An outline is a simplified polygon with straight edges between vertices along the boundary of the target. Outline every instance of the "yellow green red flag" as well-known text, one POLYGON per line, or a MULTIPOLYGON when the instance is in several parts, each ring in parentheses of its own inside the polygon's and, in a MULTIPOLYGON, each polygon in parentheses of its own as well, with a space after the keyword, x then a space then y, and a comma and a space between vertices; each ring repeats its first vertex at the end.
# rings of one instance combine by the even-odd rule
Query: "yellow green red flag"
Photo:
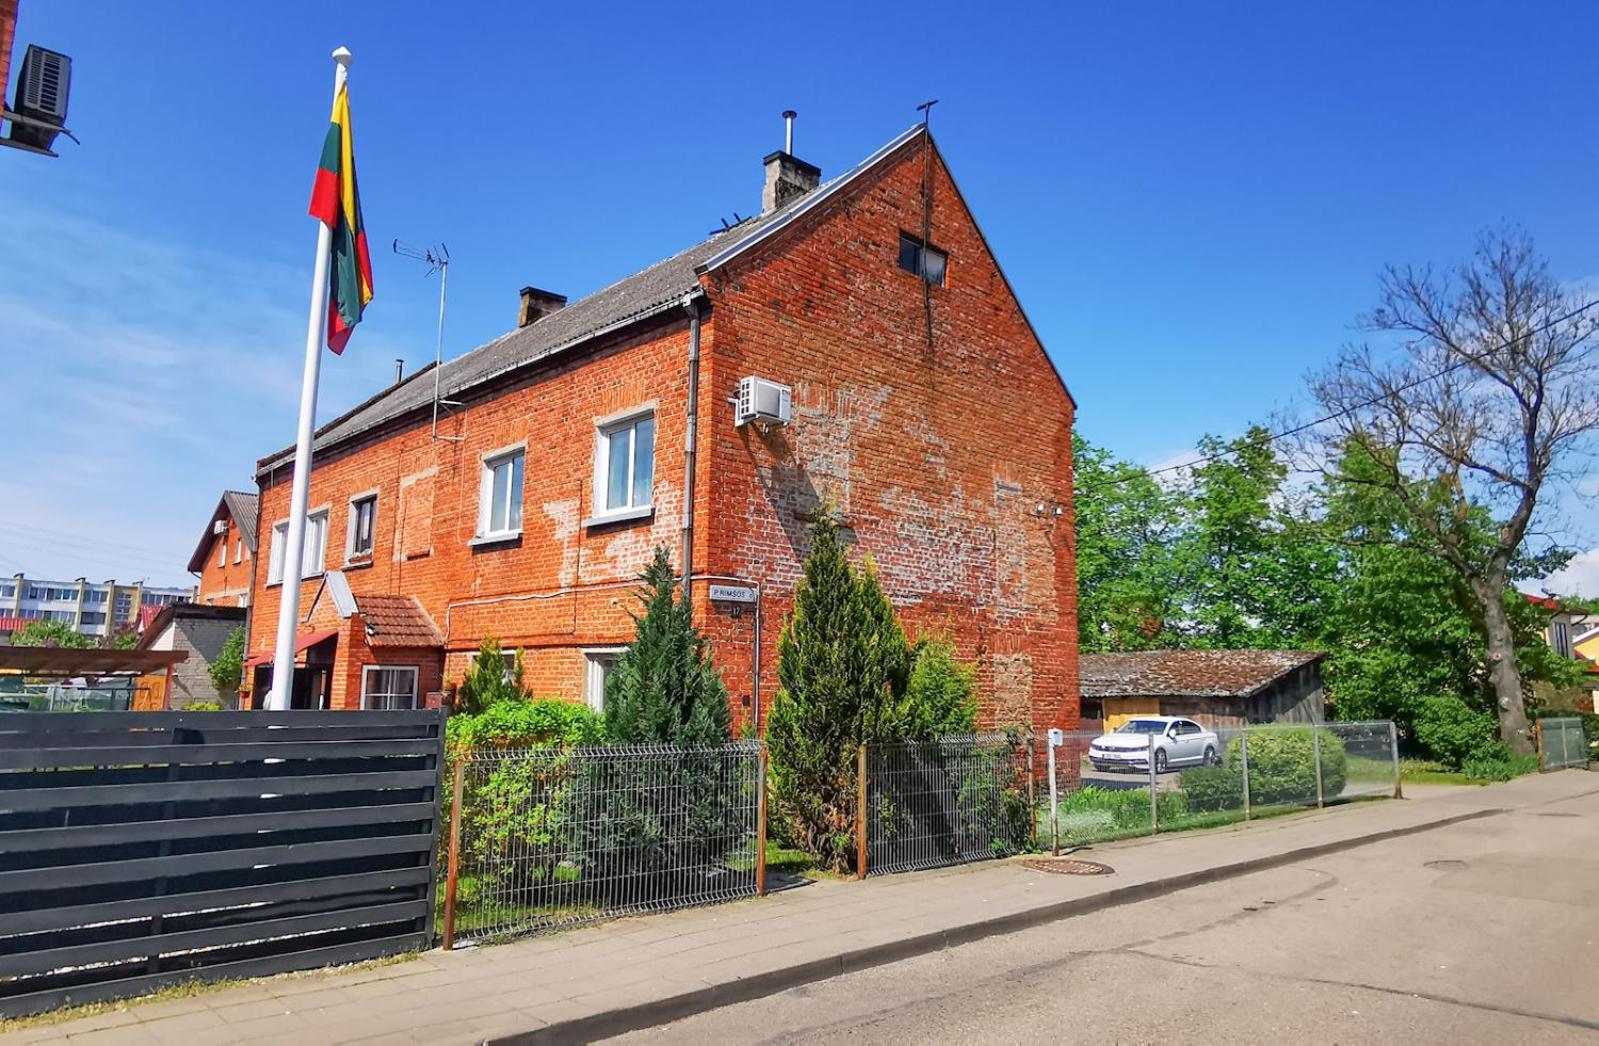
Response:
POLYGON ((308 213, 327 225, 332 233, 332 255, 330 261, 327 343, 332 352, 341 353, 373 294, 372 272, 358 195, 347 86, 340 86, 335 98, 330 125, 324 143, 308 213))

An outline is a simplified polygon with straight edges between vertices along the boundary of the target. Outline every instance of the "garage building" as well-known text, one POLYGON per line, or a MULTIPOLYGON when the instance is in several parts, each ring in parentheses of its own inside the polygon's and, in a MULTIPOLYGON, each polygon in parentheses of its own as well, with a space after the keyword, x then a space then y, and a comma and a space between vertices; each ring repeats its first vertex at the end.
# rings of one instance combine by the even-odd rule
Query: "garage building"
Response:
POLYGON ((1325 695, 1321 665, 1326 654, 1311 650, 1165 650, 1081 655, 1080 662, 1083 728, 1092 729, 1095 718, 1102 720, 1104 729, 1112 730, 1133 716, 1154 714, 1189 717, 1211 729, 1272 722, 1321 722, 1325 712, 1325 695))

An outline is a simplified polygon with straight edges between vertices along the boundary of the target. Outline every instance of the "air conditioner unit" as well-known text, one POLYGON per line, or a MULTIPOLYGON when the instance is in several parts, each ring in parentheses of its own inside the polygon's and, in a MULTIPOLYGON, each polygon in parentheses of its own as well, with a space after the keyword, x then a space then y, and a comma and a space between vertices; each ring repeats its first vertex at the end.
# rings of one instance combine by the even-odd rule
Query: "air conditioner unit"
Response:
POLYGON ((38 151, 48 151, 58 133, 64 130, 70 90, 71 60, 69 56, 34 45, 28 45, 22 61, 9 140, 38 151))
POLYGON ((227 530, 227 521, 224 519, 216 519, 213 524, 213 535, 220 535, 225 534, 227 530))
POLYGON ((736 424, 740 426, 752 421, 756 421, 786 425, 792 420, 792 393, 788 386, 761 378, 754 376, 742 378, 739 384, 736 409, 736 424))

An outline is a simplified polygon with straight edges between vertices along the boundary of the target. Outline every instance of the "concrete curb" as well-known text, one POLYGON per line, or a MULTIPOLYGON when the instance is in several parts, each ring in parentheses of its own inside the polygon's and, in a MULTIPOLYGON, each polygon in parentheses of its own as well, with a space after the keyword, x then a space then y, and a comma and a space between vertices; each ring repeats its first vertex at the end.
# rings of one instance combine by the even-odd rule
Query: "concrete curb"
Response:
POLYGON ((1015 913, 870 946, 720 984, 706 986, 650 1002, 618 1008, 524 1032, 484 1040, 495 1046, 549 1046, 590 1042, 674 1021, 702 1012, 775 994, 798 986, 972 942, 1211 883, 1276 868, 1329 854, 1505 813, 1506 808, 1491 808, 1335 841, 1117 888, 1093 896, 1054 903, 1015 913))

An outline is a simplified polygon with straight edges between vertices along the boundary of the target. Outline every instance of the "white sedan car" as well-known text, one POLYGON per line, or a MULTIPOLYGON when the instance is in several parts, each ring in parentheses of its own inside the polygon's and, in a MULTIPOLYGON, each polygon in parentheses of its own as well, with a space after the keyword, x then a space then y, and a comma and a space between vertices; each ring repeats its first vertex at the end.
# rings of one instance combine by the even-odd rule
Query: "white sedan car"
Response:
POLYGON ((1152 737, 1155 773, 1164 773, 1169 768, 1204 765, 1219 765, 1221 747, 1217 735, 1189 719, 1167 716, 1140 716, 1128 720, 1116 729, 1097 738, 1089 746, 1089 759, 1096 770, 1131 769, 1148 770, 1152 737))

